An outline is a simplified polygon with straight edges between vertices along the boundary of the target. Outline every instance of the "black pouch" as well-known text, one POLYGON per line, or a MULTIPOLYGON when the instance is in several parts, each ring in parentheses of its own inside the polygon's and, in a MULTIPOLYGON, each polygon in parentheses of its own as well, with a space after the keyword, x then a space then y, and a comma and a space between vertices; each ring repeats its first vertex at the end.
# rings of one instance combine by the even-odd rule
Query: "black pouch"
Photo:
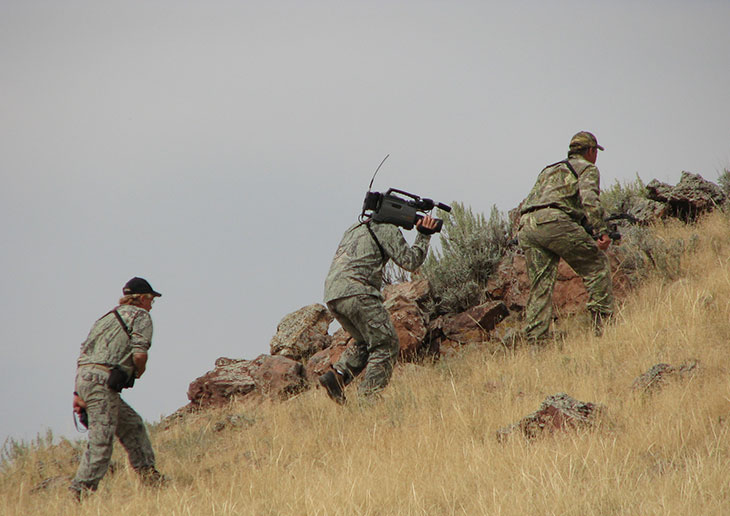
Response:
MULTIPOLYGON (((129 381, 128 375, 126 373, 119 365, 111 366, 107 383, 107 386, 111 389, 117 392, 121 392, 123 388, 128 387, 129 381)), ((132 377, 131 383, 134 384, 134 380, 132 377)))
POLYGON ((80 409, 79 417, 79 421, 83 426, 83 427, 88 429, 88 414, 85 408, 80 409))

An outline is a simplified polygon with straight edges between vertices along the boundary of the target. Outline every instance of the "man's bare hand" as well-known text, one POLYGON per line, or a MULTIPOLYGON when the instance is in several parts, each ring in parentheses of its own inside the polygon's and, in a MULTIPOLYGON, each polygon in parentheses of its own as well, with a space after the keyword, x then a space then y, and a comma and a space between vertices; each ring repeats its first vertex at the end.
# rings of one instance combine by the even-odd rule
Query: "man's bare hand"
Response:
POLYGON ((73 400, 73 410, 76 414, 80 414, 82 410, 87 408, 87 404, 86 403, 78 394, 74 393, 73 400))
POLYGON ((611 241, 610 237, 606 234, 602 234, 596 241, 596 246, 603 251, 607 250, 611 243, 611 241))
POLYGON ((417 221, 416 227, 419 231, 425 234, 430 234, 434 233, 438 223, 436 219, 427 215, 417 221))

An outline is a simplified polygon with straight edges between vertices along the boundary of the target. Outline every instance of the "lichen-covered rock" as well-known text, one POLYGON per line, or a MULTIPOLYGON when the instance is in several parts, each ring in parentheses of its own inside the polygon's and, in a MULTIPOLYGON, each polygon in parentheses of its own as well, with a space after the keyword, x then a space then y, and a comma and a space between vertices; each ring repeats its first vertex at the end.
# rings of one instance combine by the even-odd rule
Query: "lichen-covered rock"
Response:
POLYGON ((271 355, 280 355, 295 360, 305 360, 317 352, 329 346, 332 338, 328 334, 328 328, 334 318, 324 305, 318 304, 311 304, 285 316, 278 325, 276 333, 270 342, 271 355))
POLYGON ((631 387, 635 391, 647 393, 656 391, 665 385, 670 379, 683 379, 691 375, 696 374, 699 364, 698 360, 692 360, 678 366, 674 366, 664 363, 657 364, 635 379, 631 387))
POLYGON ((301 363, 282 356, 261 355, 254 360, 239 360, 223 358, 216 359, 216 368, 190 383, 187 396, 192 405, 199 407, 204 406, 220 405, 236 398, 255 396, 282 400, 305 390, 309 386, 305 376, 304 368, 301 363))
POLYGON ((547 397, 536 412, 532 413, 516 423, 498 430, 496 436, 498 441, 502 441, 514 433, 520 433, 530 440, 545 434, 551 434, 557 431, 592 427, 597 421, 598 417, 604 410, 603 406, 588 402, 584 402, 576 400, 565 393, 559 393, 547 397))
POLYGON ((669 215, 673 216, 685 221, 693 221, 699 215, 723 205, 727 200, 727 196, 719 186, 703 178, 698 174, 683 171, 679 182, 675 187, 655 180, 646 185, 647 197, 651 200, 666 203, 669 208, 669 215))

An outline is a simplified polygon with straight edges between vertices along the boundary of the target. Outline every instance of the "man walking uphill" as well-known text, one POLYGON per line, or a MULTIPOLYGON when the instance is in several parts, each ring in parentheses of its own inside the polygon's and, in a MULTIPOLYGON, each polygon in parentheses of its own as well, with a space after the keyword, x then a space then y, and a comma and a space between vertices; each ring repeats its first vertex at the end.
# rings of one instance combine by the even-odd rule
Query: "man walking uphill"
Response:
POLYGON ((525 335, 529 341, 539 341, 549 336, 549 327, 552 316, 552 296, 559 259, 563 258, 583 280, 589 294, 588 309, 591 313, 596 334, 601 333, 604 320, 612 314, 614 305, 610 267, 605 251, 611 243, 599 198, 600 190, 600 175, 595 164, 599 150, 604 150, 592 133, 581 131, 573 136, 569 146, 568 159, 550 165, 541 171, 535 185, 522 205, 518 236, 520 245, 524 251, 530 284, 530 292, 526 309, 525 335))
POLYGON ((345 233, 338 247, 325 282, 325 301, 329 309, 355 342, 346 349, 330 371, 319 377, 319 381, 333 400, 341 404, 345 402, 344 387, 364 370, 364 376, 358 388, 359 395, 363 398, 370 397, 383 389, 389 382, 399 347, 399 341, 390 317, 384 306, 381 292, 383 268, 391 258, 398 266, 413 272, 423 263, 427 255, 430 236, 437 226, 437 220, 425 215, 416 225, 418 233, 413 246, 409 247, 398 227, 394 224, 370 220, 353 225, 345 233))
POLYGON ((86 415, 88 428, 88 444, 70 488, 73 495, 80 501, 83 493, 96 490, 109 465, 114 437, 118 437, 126 451, 132 466, 145 483, 156 485, 162 481, 162 477, 155 467, 155 456, 142 418, 120 397, 121 389, 133 386, 135 378, 140 378, 145 371, 153 331, 150 311, 155 298, 160 296, 145 279, 135 277, 126 283, 118 306, 96 321, 82 346, 78 360, 73 403, 74 412, 82 416, 86 415))

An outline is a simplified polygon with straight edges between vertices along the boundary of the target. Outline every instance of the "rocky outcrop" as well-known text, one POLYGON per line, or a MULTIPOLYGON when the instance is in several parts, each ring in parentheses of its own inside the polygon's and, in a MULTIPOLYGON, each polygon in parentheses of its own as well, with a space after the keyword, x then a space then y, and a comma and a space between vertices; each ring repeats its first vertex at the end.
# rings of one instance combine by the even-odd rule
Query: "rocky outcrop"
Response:
POLYGON ((582 428, 590 428, 596 424, 601 413, 605 410, 603 406, 588 402, 583 402, 576 400, 565 393, 560 393, 546 397, 537 411, 527 416, 518 422, 497 431, 497 440, 501 442, 511 435, 518 433, 529 439, 533 439, 542 435, 551 434, 557 431, 582 428))
POLYGON ((632 385, 632 389, 637 392, 648 393, 656 392, 668 383, 671 379, 684 379, 692 375, 696 374, 699 364, 698 360, 692 360, 678 366, 674 366, 664 363, 657 364, 635 379, 632 385))
POLYGON ((331 345, 331 338, 328 334, 328 328, 334 318, 324 305, 318 304, 311 304, 285 316, 278 325, 276 333, 270 342, 271 355, 280 355, 295 360, 305 360, 319 351, 331 345))
POLYGON ((675 187, 655 180, 646 185, 647 196, 649 200, 666 204, 668 208, 666 213, 685 221, 693 221, 701 214, 713 210, 727 202, 727 197, 719 186, 703 178, 698 174, 683 171, 679 182, 675 187))
POLYGON ((215 369, 196 379, 190 384, 187 395, 192 405, 196 407, 219 405, 244 396, 252 396, 282 400, 292 396, 308 388, 303 364, 282 356, 261 355, 254 360, 241 360, 222 358, 216 360, 215 369))
POLYGON ((628 215, 632 216, 638 224, 647 224, 667 217, 670 215, 671 211, 670 207, 665 203, 646 198, 642 198, 635 201, 633 206, 628 211, 628 215))

